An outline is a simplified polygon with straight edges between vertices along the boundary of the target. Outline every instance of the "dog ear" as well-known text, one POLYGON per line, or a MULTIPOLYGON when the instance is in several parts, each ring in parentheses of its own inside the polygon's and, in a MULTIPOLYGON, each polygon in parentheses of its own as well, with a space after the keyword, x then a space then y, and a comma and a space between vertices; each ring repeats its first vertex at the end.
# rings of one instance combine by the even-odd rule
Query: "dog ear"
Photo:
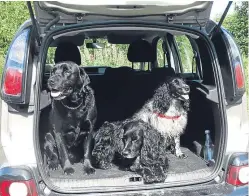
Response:
POLYGON ((160 135, 156 130, 149 126, 146 126, 144 130, 143 143, 141 151, 140 159, 142 164, 146 166, 153 165, 154 165, 160 156, 161 151, 163 151, 159 148, 163 148, 162 141, 163 138, 160 135))
POLYGON ((167 111, 170 106, 170 101, 171 97, 168 86, 165 82, 164 84, 159 87, 159 88, 155 90, 155 93, 153 97, 153 109, 157 112, 163 112, 163 113, 167 111))
POLYGON ((90 84, 90 79, 88 75, 85 71, 84 69, 79 67, 80 75, 81 80, 83 85, 83 89, 90 84))
POLYGON ((117 152, 121 153, 124 147, 123 138, 124 133, 124 129, 122 128, 117 129, 119 130, 115 130, 115 134, 114 138, 117 138, 115 139, 117 152))

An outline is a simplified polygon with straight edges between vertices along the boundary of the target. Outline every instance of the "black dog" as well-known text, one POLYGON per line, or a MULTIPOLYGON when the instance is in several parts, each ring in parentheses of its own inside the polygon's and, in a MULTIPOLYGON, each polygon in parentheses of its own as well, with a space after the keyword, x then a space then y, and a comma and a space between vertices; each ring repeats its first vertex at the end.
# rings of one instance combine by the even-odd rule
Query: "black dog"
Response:
POLYGON ((163 136, 154 129, 148 124, 142 121, 135 121, 131 119, 123 122, 119 122, 111 123, 106 122, 99 130, 95 138, 95 145, 93 151, 93 157, 99 168, 106 169, 110 168, 113 162, 118 163, 120 167, 128 169, 141 175, 146 183, 164 182, 166 175, 168 164, 165 151, 165 141, 163 136), (115 160, 115 157, 122 158, 119 161, 115 160), (115 156, 117 152, 117 156, 115 156))
POLYGON ((182 78, 175 77, 171 77, 156 90, 153 98, 148 101, 139 112, 137 112, 134 116, 135 119, 142 120, 147 123, 148 123, 160 133, 168 140, 167 142, 169 146, 171 144, 172 149, 176 156, 180 158, 186 158, 187 156, 181 152, 180 145, 180 137, 183 133, 186 127, 187 123, 187 118, 189 107, 189 97, 190 89, 189 87, 182 78))
POLYGON ((156 130, 146 123, 142 121, 131 121, 124 125, 124 136, 123 134, 124 147, 121 155, 127 159, 134 159, 134 163, 130 166, 130 170, 135 172, 141 175, 146 183, 153 183, 164 182, 166 178, 166 174, 168 167, 168 160, 166 154, 166 146, 167 146, 165 138, 156 130))
POLYGON ((93 164, 94 163, 96 167, 103 169, 108 169, 112 167, 112 163, 116 154, 116 153, 121 154, 121 152, 124 146, 122 141, 124 129, 123 131, 123 124, 126 122, 118 121, 116 122, 111 122, 113 123, 108 122, 104 122, 104 124, 100 127, 95 136, 94 139, 95 144, 92 153, 93 164))
POLYGON ((48 167, 53 169, 57 169, 60 163, 63 169, 66 174, 72 174, 74 170, 71 165, 83 157, 77 157, 77 155, 82 154, 84 155, 84 162, 83 160, 84 170, 88 175, 95 172, 90 160, 91 150, 91 144, 94 125, 96 120, 97 112, 95 104, 95 100, 93 91, 89 85, 90 79, 83 69, 80 69, 77 64, 70 61, 66 61, 55 64, 54 68, 48 81, 48 86, 51 92, 52 102, 52 109, 50 117, 52 128, 50 132, 46 134, 44 147, 45 153, 47 159, 48 167))

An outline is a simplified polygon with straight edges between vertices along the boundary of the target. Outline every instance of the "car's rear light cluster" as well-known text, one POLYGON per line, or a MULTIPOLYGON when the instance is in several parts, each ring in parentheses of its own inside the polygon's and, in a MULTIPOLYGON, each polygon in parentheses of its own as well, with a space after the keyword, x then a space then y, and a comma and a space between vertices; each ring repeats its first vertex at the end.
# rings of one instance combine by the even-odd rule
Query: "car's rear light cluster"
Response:
POLYGON ((2 79, 2 97, 5 101, 9 102, 13 99, 17 102, 18 102, 22 103, 23 101, 22 96, 24 91, 23 87, 25 83, 25 70, 26 72, 25 66, 27 65, 28 45, 30 30, 29 28, 24 30, 18 35, 16 37, 13 41, 9 49, 7 56, 2 79))
POLYGON ((4 180, 0 182, 0 195, 3 196, 38 196, 37 190, 36 187, 34 180, 20 181, 19 181, 4 180))
POLYGON ((240 52, 238 47, 231 35, 226 31, 224 31, 225 34, 230 47, 231 59, 232 57, 231 61, 233 65, 234 71, 234 76, 236 84, 237 89, 240 90, 244 90, 245 86, 245 79, 243 67, 243 64, 240 52))
POLYGON ((248 155, 245 153, 241 153, 232 157, 230 163, 228 167, 228 173, 227 171, 226 181, 227 183, 235 186, 239 186, 248 185, 249 181, 249 172, 248 159, 248 155))
POLYGON ((234 67, 235 67, 235 78, 236 80, 237 88, 240 89, 244 88, 244 77, 242 68, 241 63, 237 62, 234 67))

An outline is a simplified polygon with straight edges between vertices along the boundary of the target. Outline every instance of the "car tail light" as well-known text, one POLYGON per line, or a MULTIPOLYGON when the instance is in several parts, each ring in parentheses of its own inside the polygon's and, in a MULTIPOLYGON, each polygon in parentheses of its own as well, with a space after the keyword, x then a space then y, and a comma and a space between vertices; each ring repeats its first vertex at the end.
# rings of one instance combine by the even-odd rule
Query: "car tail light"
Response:
POLYGON ((228 183, 235 186, 240 186, 248 184, 249 180, 249 167, 247 166, 229 166, 229 168, 227 176, 227 183, 228 183))
POLYGON ((4 68, 4 70, 2 78, 2 82, 1 95, 3 100, 7 102, 16 103, 24 103, 25 96, 26 90, 25 92, 26 76, 26 70, 28 55, 29 50, 28 49, 28 45, 30 30, 29 28, 22 31, 16 36, 11 45, 8 52, 4 68))
POLYGON ((226 37, 229 48, 231 58, 230 60, 232 64, 233 68, 234 77, 236 90, 237 91, 236 94, 244 94, 245 90, 245 79, 243 67, 243 64, 239 48, 235 41, 230 34, 226 31, 224 31, 225 37, 226 37))
POLYGON ((248 158, 248 154, 246 153, 239 153, 232 156, 230 163, 228 167, 228 170, 226 178, 226 182, 229 184, 236 186, 248 185, 249 179, 249 173, 248 158))
POLYGON ((244 77, 242 68, 241 63, 237 62, 234 67, 235 67, 235 78, 236 80, 237 88, 240 89, 244 88, 244 77))
POLYGON ((36 187, 34 180, 20 181, 19 181, 4 180, 0 182, 0 195, 3 196, 38 196, 37 190, 36 187))

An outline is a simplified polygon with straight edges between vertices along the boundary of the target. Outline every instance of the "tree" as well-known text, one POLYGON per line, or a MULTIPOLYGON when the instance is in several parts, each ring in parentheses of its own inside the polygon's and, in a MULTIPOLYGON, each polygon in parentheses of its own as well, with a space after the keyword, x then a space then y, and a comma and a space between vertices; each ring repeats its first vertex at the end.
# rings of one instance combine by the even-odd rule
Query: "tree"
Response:
MULTIPOLYGON (((248 53, 248 1, 244 1, 246 2, 239 2, 235 3, 235 7, 234 12, 233 14, 227 16, 224 21, 222 25, 223 26, 232 33, 236 40, 241 50, 242 54, 246 55, 247 57, 248 53)), ((218 17, 217 22, 219 19, 218 17)))
POLYGON ((6 54, 8 48, 10 43, 18 29, 23 22, 29 18, 29 14, 26 2, 12 2, 8 1, 6 2, 0 2, 0 11, 1 9, 0 16, 0 56, 2 52, 2 54, 6 54))

